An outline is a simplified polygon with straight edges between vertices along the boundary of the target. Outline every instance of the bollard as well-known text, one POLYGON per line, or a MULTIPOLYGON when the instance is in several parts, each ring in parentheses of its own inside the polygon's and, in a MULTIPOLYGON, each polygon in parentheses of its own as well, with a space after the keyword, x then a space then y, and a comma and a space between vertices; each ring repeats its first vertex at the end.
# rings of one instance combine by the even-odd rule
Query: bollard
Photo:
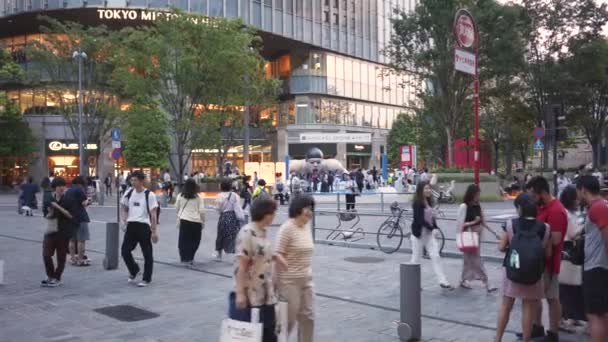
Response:
POLYGON ((385 210, 384 205, 384 193, 381 192, 380 194, 381 196, 381 211, 383 214, 385 210))
POLYGON ((0 285, 4 285, 4 261, 2 260, 0 260, 0 285))
POLYGON ((337 210, 339 213, 340 209, 340 193, 335 194, 337 195, 337 210))
POLYGON ((313 244, 316 240, 315 236, 316 218, 316 212, 313 207, 312 214, 312 226, 311 228, 312 232, 312 236, 313 244))
POLYGON ((103 261, 103 266, 105 270, 110 270, 117 269, 118 265, 119 245, 119 223, 111 222, 106 224, 106 244, 105 257, 103 261))
POLYGON ((401 263, 400 268, 400 323, 398 327, 398 335, 401 341, 420 340, 421 336, 421 281, 420 264, 401 263))

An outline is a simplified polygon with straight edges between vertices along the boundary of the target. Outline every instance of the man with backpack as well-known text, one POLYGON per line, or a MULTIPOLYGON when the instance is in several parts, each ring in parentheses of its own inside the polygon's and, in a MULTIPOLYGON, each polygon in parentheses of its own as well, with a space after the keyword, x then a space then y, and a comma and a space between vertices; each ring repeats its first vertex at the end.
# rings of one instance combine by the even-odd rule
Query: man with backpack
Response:
POLYGON ((260 198, 266 199, 271 197, 269 193, 267 192, 266 188, 266 184, 265 180, 261 179, 257 181, 257 186, 254 191, 252 195, 252 199, 254 200, 260 198))
MULTIPOLYGON (((549 225, 550 229, 550 238, 552 247, 551 256, 546 258, 545 267, 543 278, 545 294, 549 310, 549 322, 550 326, 544 341, 550 342, 559 341, 559 324, 562 314, 561 304, 559 300, 559 285, 558 276, 559 276, 564 239, 567 231, 568 221, 567 211, 558 199, 551 194, 549 183, 543 176, 538 176, 531 179, 526 186, 526 190, 531 197, 535 200, 538 206, 538 210, 537 219, 549 225)), ((532 332, 532 338, 542 337, 546 334, 542 325, 542 305, 538 305, 534 319, 534 326, 532 332)))
POLYGON ((144 270, 142 281, 137 284, 138 287, 147 287, 151 281, 153 268, 153 251, 152 242, 158 243, 158 234, 157 229, 160 210, 154 193, 144 187, 144 181, 145 177, 142 171, 134 171, 131 175, 132 188, 126 192, 121 202, 123 215, 122 216, 122 222, 127 225, 121 249, 121 253, 129 272, 128 283, 134 283, 140 271, 140 267, 135 261, 132 255, 134 249, 139 243, 144 259, 144 270))
POLYGON ((583 288, 584 307, 590 324, 592 341, 597 342, 608 341, 608 202, 600 196, 600 181, 594 176, 585 175, 580 177, 577 183, 577 189, 579 197, 588 207, 588 214, 585 224, 585 230, 583 288))

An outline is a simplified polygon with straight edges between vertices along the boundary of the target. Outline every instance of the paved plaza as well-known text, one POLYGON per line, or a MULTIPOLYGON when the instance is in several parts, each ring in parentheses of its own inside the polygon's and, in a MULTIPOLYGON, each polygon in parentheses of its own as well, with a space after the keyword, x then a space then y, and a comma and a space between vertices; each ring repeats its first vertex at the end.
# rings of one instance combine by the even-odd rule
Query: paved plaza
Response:
MULTIPOLYGON (((228 262, 214 262, 210 256, 214 243, 217 214, 209 210, 202 244, 198 252, 194 270, 179 266, 174 208, 163 209, 161 217, 160 241, 154 248, 155 263, 152 285, 146 288, 136 288, 127 284, 127 272, 121 259, 118 270, 106 271, 101 267, 105 245, 105 221, 115 221, 116 207, 90 207, 91 225, 91 240, 88 246, 92 265, 88 267, 67 266, 60 288, 40 288, 39 283, 45 276, 41 256, 41 242, 44 228, 41 216, 25 217, 17 215, 14 196, 2 195, 0 201, 0 258, 5 261, 4 285, 0 285, 0 341, 172 341, 190 341, 218 342, 220 320, 226 317, 227 295, 232 286, 232 265, 228 262), (136 322, 121 322, 93 310, 113 305, 130 305, 156 313, 158 317, 136 322)), ((316 291, 316 313, 315 342, 398 342, 396 323, 399 319, 399 264, 409 260, 409 254, 397 253, 388 256, 378 251, 316 244, 313 263, 316 291), (373 257, 373 263, 350 262, 349 257, 373 257)), ((450 292, 439 289, 428 261, 424 259, 422 267, 422 341, 493 341, 499 294, 488 295, 479 285, 473 290, 457 289, 450 292)), ((450 257, 442 261, 452 284, 458 284, 462 260, 450 257)), ((500 287, 502 269, 499 263, 487 262, 486 267, 492 283, 500 287)), ((516 341, 513 332, 519 330, 520 313, 518 307, 513 313, 506 341, 516 341)), ((578 335, 563 335, 562 341, 588 341, 585 337, 578 335)), ((493 205, 491 210, 510 212, 511 203, 503 206, 493 205)), ((282 208, 274 223, 285 221, 286 209, 282 208)), ((484 254, 494 253, 495 245, 485 244, 484 254)), ((378 226, 377 220, 361 224, 378 226)), ((271 227, 273 236, 278 227, 271 227)))

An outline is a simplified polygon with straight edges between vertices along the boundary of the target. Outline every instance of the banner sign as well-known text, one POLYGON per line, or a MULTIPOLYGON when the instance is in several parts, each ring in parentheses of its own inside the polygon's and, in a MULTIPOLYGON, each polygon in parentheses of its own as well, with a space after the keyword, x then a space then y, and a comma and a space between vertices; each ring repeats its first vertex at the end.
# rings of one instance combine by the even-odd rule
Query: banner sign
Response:
POLYGON ((372 138, 370 133, 300 133, 300 142, 303 143, 372 143, 372 138))
POLYGON ((469 52, 458 48, 455 49, 454 65, 456 70, 472 75, 475 75, 475 62, 476 58, 475 54, 469 52))

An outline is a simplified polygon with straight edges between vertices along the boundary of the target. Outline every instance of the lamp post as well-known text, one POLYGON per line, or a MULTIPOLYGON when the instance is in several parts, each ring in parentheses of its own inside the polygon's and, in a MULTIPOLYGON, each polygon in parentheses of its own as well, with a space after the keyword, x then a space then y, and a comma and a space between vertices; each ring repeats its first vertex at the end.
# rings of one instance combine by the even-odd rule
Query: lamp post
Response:
POLYGON ((73 59, 76 59, 78 62, 78 124, 79 160, 79 174, 84 176, 84 171, 86 166, 85 163, 83 135, 82 123, 83 117, 83 102, 82 79, 82 70, 83 62, 87 57, 86 53, 81 51, 80 48, 78 50, 73 52, 73 59))

